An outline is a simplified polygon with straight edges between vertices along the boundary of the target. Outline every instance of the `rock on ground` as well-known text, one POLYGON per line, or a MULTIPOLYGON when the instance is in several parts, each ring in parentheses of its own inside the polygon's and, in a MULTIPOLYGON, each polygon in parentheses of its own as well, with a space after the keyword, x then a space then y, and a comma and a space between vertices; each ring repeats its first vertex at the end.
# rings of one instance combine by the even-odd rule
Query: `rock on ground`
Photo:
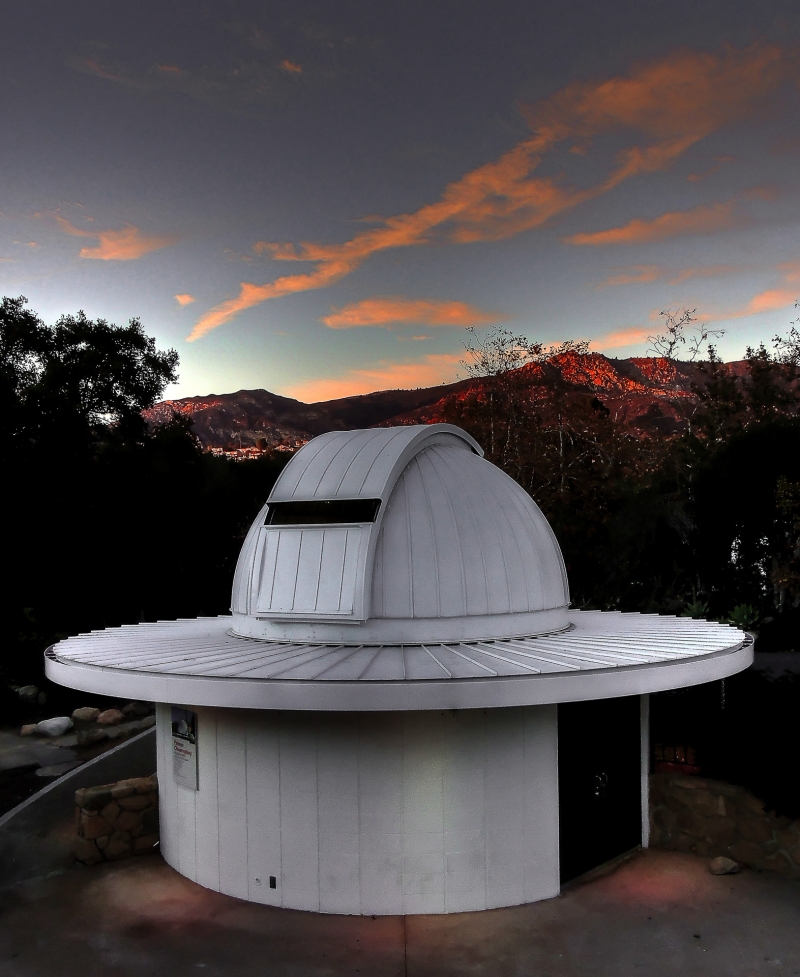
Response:
POLYGON ((101 710, 96 707, 85 706, 77 708, 72 712, 71 718, 76 721, 87 722, 92 722, 96 720, 100 714, 101 710))
POLYGON ((709 866, 709 871, 715 875, 721 875, 738 874, 740 870, 739 864, 735 861, 725 856, 719 856, 712 859, 709 866))
POLYGON ((124 714, 119 709, 112 708, 99 713, 96 719, 97 723, 101 725, 116 725, 123 721, 125 718, 124 714))
POLYGON ((55 738, 64 734, 73 727, 73 721, 68 717, 54 717, 37 723, 34 730, 35 735, 55 738))

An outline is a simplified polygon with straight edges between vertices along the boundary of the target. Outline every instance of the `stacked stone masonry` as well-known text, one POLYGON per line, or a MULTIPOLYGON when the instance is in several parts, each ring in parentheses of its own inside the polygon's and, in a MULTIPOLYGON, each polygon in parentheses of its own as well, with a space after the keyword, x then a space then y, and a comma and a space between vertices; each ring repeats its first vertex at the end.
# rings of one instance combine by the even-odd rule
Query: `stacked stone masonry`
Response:
POLYGON ((789 877, 800 878, 800 822, 765 810, 765 803, 743 788, 719 781, 671 773, 661 773, 650 776, 651 845, 672 850, 695 853, 706 857, 726 856, 741 864, 755 869, 775 871, 789 877))
POLYGON ((117 783, 79 789, 75 794, 77 839, 75 849, 76 860, 90 866, 105 860, 111 861, 153 851, 159 843, 158 792, 157 778, 155 773, 149 777, 124 780, 117 783))

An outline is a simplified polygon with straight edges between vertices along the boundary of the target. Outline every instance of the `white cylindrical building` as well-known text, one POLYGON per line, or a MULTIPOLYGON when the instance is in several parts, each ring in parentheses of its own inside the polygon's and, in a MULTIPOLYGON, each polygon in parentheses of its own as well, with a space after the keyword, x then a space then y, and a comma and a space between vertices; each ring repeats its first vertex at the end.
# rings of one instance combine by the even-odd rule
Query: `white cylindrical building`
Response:
POLYGON ((692 619, 570 610, 566 574, 557 541, 539 508, 513 480, 483 459, 480 447, 459 428, 441 424, 330 433, 310 441, 287 465, 245 540, 235 575, 231 617, 126 626, 67 639, 47 651, 47 673, 54 681, 87 691, 155 700, 157 705, 162 852, 173 868, 202 885, 252 901, 298 909, 357 914, 461 912, 529 902, 557 895, 561 882, 647 839, 647 694, 734 675, 752 662, 752 640, 737 629, 692 619))

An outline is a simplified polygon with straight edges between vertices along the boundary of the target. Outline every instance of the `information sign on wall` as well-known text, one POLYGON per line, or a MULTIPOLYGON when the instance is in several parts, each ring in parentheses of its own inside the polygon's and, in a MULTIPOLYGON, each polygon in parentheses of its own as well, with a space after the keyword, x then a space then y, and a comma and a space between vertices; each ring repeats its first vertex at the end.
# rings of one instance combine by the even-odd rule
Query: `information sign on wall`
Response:
POLYGON ((173 706, 171 711, 173 773, 174 778, 177 783, 194 790, 198 790, 197 733, 197 715, 192 711, 173 706))

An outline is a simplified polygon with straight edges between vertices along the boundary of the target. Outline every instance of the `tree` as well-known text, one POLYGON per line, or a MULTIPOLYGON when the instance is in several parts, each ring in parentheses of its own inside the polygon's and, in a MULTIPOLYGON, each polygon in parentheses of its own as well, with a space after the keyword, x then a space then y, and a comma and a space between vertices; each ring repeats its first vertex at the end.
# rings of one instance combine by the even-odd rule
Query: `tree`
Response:
POLYGON ((688 330, 689 324, 698 322, 695 309, 672 311, 668 309, 658 313, 663 322, 664 332, 648 336, 649 352, 656 356, 671 360, 680 360, 679 352, 688 352, 687 361, 694 362, 708 355, 710 346, 709 340, 722 337, 725 333, 724 329, 713 330, 701 323, 688 330))
POLYGON ((119 327, 100 319, 92 321, 81 311, 77 315, 63 316, 50 328, 24 306, 28 300, 4 298, 0 307, 0 364, 3 403, 9 409, 12 422, 6 429, 18 449, 27 450, 40 443, 54 450, 67 442, 71 451, 111 436, 140 438, 147 428, 140 411, 155 404, 168 383, 177 381, 178 354, 173 350, 159 351, 138 320, 132 318, 126 327, 119 327))
POLYGON ((150 431, 141 415, 177 377, 177 353, 160 350, 135 318, 122 328, 80 314, 61 317, 53 326, 45 325, 22 298, 5 298, 0 305, 0 448, 3 454, 6 513, 3 538, 7 572, 0 594, 0 671, 7 683, 41 682, 42 651, 60 637, 92 629, 146 620, 224 613, 229 606, 231 581, 242 540, 287 458, 266 457, 241 465, 203 453, 187 418, 178 416, 150 431))

